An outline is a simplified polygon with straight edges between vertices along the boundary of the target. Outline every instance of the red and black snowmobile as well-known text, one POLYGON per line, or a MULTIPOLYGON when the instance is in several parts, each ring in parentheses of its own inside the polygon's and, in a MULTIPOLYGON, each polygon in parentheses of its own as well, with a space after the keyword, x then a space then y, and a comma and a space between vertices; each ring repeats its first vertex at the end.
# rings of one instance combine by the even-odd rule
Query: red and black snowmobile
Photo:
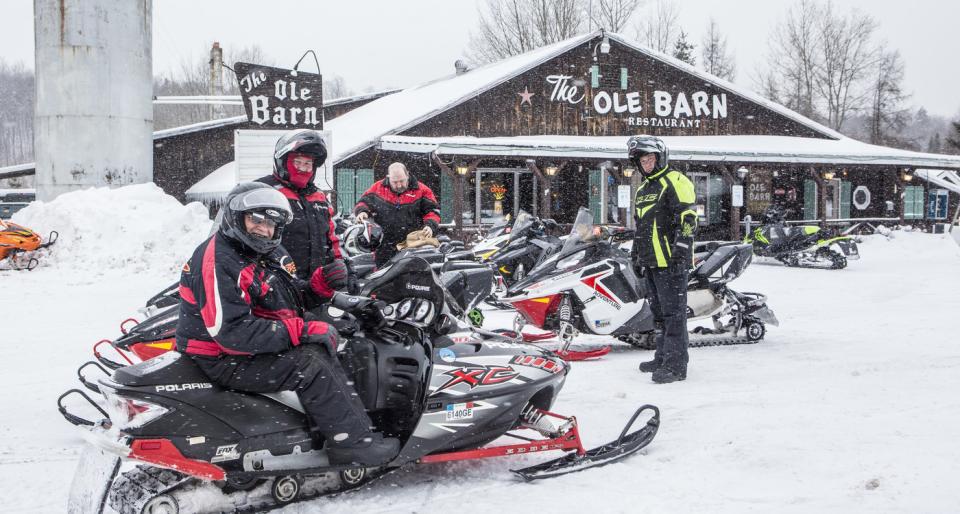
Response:
POLYGON ((27 228, 12 222, 0 219, 0 263, 9 263, 9 268, 16 270, 31 270, 37 267, 39 261, 35 256, 37 251, 48 247, 56 242, 59 233, 52 231, 45 243, 39 234, 27 228))
POLYGON ((391 320, 385 328, 371 331, 361 315, 358 331, 348 336, 339 356, 379 432, 402 440, 400 455, 380 467, 330 466, 323 442, 310 433, 300 404, 292 393, 264 395, 225 390, 210 382, 189 358, 175 352, 116 370, 89 387, 103 396, 98 402, 77 388, 58 398, 59 409, 68 421, 82 428, 91 445, 83 455, 71 492, 71 512, 102 512, 106 505, 119 513, 256 511, 350 489, 402 466, 550 451, 566 451, 566 456, 513 472, 529 481, 583 470, 621 460, 651 443, 660 425, 659 409, 646 404, 638 409, 615 441, 592 450, 583 449, 576 419, 550 412, 570 369, 566 363, 533 346, 503 342, 478 344, 428 336, 452 330, 456 323, 444 300, 444 290, 425 260, 407 259, 387 271, 373 294, 385 304, 381 312, 391 320), (105 417, 98 421, 86 419, 65 406, 70 396, 82 396, 105 417), (649 415, 643 427, 630 432, 631 425, 646 411, 649 415), (506 445, 501 439, 505 436, 516 439, 506 445))

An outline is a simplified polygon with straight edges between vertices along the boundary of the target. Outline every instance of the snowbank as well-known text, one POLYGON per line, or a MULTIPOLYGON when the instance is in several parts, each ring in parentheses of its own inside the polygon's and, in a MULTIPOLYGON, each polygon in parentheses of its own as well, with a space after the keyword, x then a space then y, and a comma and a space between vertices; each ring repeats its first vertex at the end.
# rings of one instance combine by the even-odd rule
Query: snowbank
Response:
POLYGON ((41 234, 45 241, 51 231, 58 231, 59 239, 40 260, 39 268, 51 268, 72 273, 74 277, 95 277, 116 271, 126 274, 144 273, 174 275, 200 242, 208 236, 212 225, 205 207, 198 203, 183 205, 153 183, 114 188, 93 188, 64 194, 50 202, 35 202, 15 214, 12 220, 41 234))

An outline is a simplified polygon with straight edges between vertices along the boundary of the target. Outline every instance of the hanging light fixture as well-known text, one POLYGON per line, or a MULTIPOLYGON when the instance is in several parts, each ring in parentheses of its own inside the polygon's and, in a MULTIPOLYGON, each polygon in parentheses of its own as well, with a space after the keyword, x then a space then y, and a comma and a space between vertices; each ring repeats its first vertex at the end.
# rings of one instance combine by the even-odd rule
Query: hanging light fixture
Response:
POLYGON ((626 167, 622 170, 624 178, 631 178, 635 170, 633 167, 626 167))
POLYGON ((461 176, 466 176, 469 172, 469 167, 465 165, 457 165, 456 170, 457 174, 461 176))
POLYGON ((558 167, 552 164, 545 167, 544 171, 546 175, 552 177, 556 175, 558 171, 558 167))

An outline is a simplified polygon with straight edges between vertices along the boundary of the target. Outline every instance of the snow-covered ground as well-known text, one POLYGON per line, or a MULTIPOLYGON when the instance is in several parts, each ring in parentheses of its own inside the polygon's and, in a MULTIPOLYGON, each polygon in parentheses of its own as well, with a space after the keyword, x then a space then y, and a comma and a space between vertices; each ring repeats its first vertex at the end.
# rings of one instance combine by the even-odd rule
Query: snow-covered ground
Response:
MULTIPOLYGON (((578 415, 586 445, 596 446, 616 437, 627 418, 639 404, 654 403, 662 409, 662 427, 655 441, 642 453, 618 464, 531 484, 518 481, 506 469, 521 466, 515 458, 432 465, 401 470, 351 495, 288 507, 282 512, 444 512, 452 509, 569 512, 956 512, 960 507, 956 484, 960 469, 960 345, 956 334, 960 326, 960 246, 948 235, 896 232, 893 238, 867 237, 860 247, 863 258, 841 271, 792 269, 755 263, 735 284, 735 289, 764 292, 781 322, 761 344, 693 349, 687 381, 659 386, 635 368, 651 354, 619 346, 602 360, 575 364, 554 411, 578 415)), ((82 441, 55 409, 56 396, 76 384, 76 366, 90 358, 90 346, 99 339, 118 336, 118 322, 176 277, 178 265, 210 229, 200 209, 170 204, 160 191, 138 186, 117 192, 89 191, 21 211, 15 220, 41 231, 60 230, 62 239, 44 266, 32 272, 0 271, 0 376, 5 380, 0 402, 0 512, 62 512, 82 441)), ((487 325, 506 324, 509 315, 489 313, 487 325)), ((527 456, 528 463, 549 457, 527 456)))

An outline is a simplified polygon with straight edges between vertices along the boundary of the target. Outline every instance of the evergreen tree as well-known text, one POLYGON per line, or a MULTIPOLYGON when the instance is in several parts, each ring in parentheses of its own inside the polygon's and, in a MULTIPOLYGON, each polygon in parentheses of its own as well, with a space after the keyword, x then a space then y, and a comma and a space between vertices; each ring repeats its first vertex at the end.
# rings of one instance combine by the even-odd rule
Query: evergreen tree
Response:
POLYGON ((928 143, 927 152, 932 153, 940 153, 942 150, 942 144, 940 134, 937 132, 932 135, 928 143))
POLYGON ((960 121, 951 122, 953 129, 953 137, 948 137, 946 140, 948 147, 952 148, 953 151, 960 151, 960 121))
POLYGON ((691 66, 695 65, 695 58, 693 54, 695 46, 687 41, 687 37, 684 31, 681 29, 680 34, 674 46, 673 57, 678 59, 691 65, 691 66))

